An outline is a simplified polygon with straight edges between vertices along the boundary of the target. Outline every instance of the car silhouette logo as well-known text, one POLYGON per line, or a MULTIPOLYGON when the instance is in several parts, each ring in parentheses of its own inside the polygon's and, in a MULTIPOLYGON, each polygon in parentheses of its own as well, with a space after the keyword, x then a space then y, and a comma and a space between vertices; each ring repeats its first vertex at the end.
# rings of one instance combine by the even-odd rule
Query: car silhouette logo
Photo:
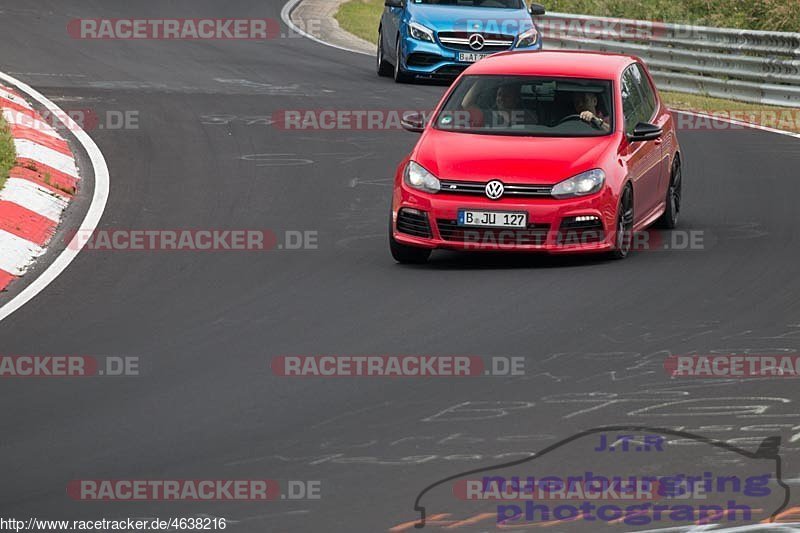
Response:
POLYGON ((485 193, 488 198, 494 200, 500 199, 504 193, 504 187, 503 183, 498 180, 492 180, 486 184, 485 189, 485 193))
POLYGON ((469 45, 471 49, 475 50, 479 50, 483 49, 485 42, 483 36, 480 34, 475 33, 475 34, 470 35, 469 40, 469 45))
MULTIPOLYGON (((758 510, 765 515, 755 529, 746 526, 719 530, 723 531, 764 531, 768 530, 785 531, 797 531, 797 529, 782 529, 780 524, 775 522, 789 506, 791 499, 790 486, 782 480, 783 460, 780 454, 781 436, 771 436, 764 438, 755 452, 736 447, 724 441, 720 441, 692 433, 665 428, 635 425, 622 425, 618 426, 600 426, 580 432, 539 450, 533 451, 526 457, 497 465, 470 470, 444 478, 429 485, 419 492, 414 502, 414 509, 419 515, 419 520, 413 525, 417 529, 425 529, 428 518, 428 506, 423 504, 423 499, 437 487, 470 476, 474 478, 477 474, 494 471, 493 475, 498 476, 500 470, 524 465, 541 464, 545 456, 589 436, 612 432, 623 432, 642 433, 684 439, 709 446, 716 451, 730 452, 741 458, 757 461, 764 461, 770 465, 768 475, 773 476, 778 486, 775 490, 776 500, 769 506, 758 510)), ((670 528, 647 531, 685 531, 689 529, 677 528, 670 528)), ((706 500, 705 493, 696 499, 706 500)), ((713 527, 702 530, 717 531, 713 527)), ((706 471, 705 476, 712 475, 706 471)))

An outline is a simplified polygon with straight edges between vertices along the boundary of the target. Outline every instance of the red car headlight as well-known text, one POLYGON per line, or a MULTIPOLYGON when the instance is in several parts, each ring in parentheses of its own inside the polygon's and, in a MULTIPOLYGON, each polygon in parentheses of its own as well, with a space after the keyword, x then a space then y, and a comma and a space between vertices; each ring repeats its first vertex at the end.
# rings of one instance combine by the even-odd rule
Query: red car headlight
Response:
POLYGON ((426 169, 414 161, 409 161, 404 171, 404 182, 410 187, 419 190, 431 193, 437 193, 441 188, 440 181, 431 173, 426 169))
POLYGON ((561 199, 566 198, 570 198, 589 195, 597 192, 601 189, 605 182, 605 174, 603 170, 599 169, 593 169, 570 178, 559 183, 554 186, 551 193, 555 197, 561 199))

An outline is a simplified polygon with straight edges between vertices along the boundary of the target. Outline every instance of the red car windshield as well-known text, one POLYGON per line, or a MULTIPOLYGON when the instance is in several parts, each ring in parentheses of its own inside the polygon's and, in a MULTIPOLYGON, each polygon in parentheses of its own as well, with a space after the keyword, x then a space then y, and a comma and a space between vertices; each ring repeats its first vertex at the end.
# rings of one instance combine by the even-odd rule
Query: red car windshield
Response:
POLYGON ((527 76, 464 76, 454 90, 435 119, 434 127, 441 130, 481 134, 568 137, 602 136, 613 132, 613 101, 610 81, 581 79, 531 77, 527 76))

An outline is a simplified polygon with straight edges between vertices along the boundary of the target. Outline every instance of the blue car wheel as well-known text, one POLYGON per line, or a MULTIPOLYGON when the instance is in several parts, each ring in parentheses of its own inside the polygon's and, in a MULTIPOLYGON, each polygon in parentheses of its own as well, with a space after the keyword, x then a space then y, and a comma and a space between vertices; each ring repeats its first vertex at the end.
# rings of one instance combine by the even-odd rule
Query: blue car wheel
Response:
POLYGON ((410 81, 410 77, 402 67, 401 65, 402 61, 401 48, 401 43, 398 37, 396 44, 395 54, 394 77, 395 82, 400 83, 405 83, 410 81))
POLYGON ((384 53, 383 33, 381 27, 378 32, 378 41, 376 57, 377 68, 377 72, 379 76, 387 77, 392 75, 392 65, 385 60, 384 53))

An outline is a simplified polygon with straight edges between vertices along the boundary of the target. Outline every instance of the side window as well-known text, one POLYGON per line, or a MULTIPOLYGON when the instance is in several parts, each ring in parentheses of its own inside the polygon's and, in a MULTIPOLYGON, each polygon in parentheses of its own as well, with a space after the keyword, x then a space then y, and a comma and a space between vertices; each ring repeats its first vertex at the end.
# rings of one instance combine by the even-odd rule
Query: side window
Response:
POLYGON ((637 123, 641 121, 641 115, 643 104, 641 93, 638 89, 633 73, 634 69, 628 68, 622 76, 621 85, 623 112, 625 123, 625 129, 626 133, 632 133, 637 123))
POLYGON ((656 109, 656 101, 655 92, 648 77, 646 75, 642 66, 637 63, 634 69, 634 74, 638 79, 642 94, 644 104, 642 121, 648 122, 652 120, 656 109))

